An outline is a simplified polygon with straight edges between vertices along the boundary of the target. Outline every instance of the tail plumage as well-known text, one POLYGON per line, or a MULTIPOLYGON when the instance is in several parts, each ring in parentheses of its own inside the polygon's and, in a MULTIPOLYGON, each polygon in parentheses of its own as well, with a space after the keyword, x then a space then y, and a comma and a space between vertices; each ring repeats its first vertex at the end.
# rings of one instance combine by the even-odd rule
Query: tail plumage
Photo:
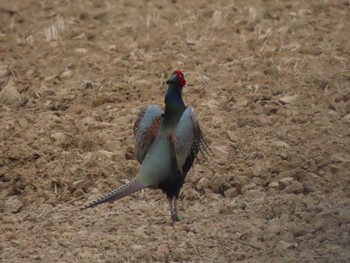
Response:
POLYGON ((136 179, 132 179, 131 181, 111 191, 104 196, 89 203, 83 206, 81 209, 86 209, 107 202, 113 202, 131 194, 135 192, 148 187, 148 186, 140 182, 136 179))

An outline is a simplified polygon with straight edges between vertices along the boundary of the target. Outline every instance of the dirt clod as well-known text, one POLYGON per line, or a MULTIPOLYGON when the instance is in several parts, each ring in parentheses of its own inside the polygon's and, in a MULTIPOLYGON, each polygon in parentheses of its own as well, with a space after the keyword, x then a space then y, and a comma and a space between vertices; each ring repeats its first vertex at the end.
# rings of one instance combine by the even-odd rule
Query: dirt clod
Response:
POLYGON ((5 201, 4 208, 4 212, 7 213, 15 213, 19 212, 19 211, 23 206, 22 202, 21 202, 17 196, 11 196, 5 201))

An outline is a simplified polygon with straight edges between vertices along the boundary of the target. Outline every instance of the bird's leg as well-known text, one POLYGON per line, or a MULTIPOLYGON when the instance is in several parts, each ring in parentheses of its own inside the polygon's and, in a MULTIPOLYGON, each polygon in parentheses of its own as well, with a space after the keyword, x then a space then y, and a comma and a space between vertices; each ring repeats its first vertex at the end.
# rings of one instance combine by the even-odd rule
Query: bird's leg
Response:
POLYGON ((173 219, 173 205, 172 198, 168 197, 169 204, 171 215, 171 219, 173 219))
POLYGON ((179 216, 178 218, 177 203, 177 198, 175 197, 173 197, 173 203, 174 201, 173 205, 172 218, 173 221, 180 221, 179 216))
POLYGON ((171 219, 174 221, 172 222, 179 221, 179 218, 177 212, 177 201, 176 197, 168 197, 170 209, 171 215, 171 219))

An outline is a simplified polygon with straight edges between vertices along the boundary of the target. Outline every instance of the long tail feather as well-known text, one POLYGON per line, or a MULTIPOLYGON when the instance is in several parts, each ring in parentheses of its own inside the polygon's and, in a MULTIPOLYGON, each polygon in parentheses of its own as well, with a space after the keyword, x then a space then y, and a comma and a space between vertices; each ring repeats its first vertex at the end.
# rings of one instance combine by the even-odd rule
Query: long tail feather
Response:
POLYGON ((107 202, 113 202, 118 200, 122 198, 135 192, 148 187, 148 186, 140 182, 135 179, 132 179, 131 181, 111 191, 105 195, 100 198, 93 201, 85 205, 80 209, 86 209, 107 202))

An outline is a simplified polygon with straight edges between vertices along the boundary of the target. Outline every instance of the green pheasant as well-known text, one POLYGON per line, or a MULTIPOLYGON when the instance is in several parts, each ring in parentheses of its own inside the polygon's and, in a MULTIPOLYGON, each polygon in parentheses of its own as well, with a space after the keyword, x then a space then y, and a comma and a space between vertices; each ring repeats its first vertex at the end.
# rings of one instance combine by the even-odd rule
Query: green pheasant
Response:
POLYGON ((182 72, 179 70, 173 73, 167 82, 168 88, 165 97, 165 108, 164 113, 158 105, 150 105, 140 111, 134 126, 135 142, 135 152, 136 158, 142 166, 138 175, 128 183, 117 188, 108 193, 104 196, 92 202, 85 205, 82 209, 89 208, 107 202, 112 202, 145 188, 160 189, 166 194, 170 204, 171 218, 174 221, 178 221, 177 202, 180 191, 184 183, 187 174, 193 165, 196 158, 199 152, 204 154, 208 153, 208 146, 204 140, 202 131, 192 107, 186 107, 182 98, 182 89, 186 85, 186 81, 182 72))

